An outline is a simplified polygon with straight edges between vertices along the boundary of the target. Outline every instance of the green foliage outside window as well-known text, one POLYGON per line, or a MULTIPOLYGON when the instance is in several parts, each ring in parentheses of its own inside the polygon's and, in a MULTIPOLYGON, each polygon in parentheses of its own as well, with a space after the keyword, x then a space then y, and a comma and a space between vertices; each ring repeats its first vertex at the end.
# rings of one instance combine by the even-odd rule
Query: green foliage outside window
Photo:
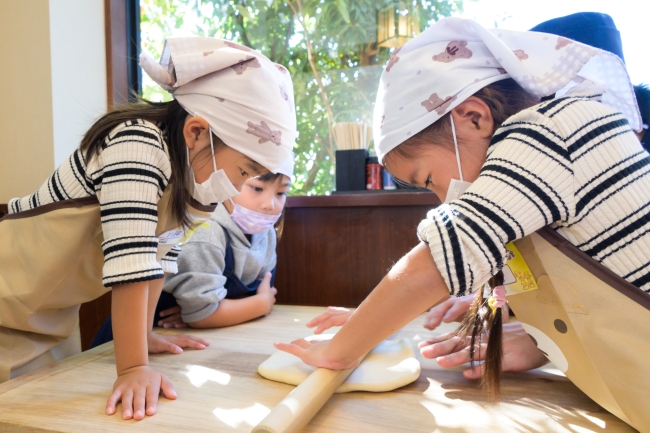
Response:
MULTIPOLYGON (((293 77, 298 130, 297 144, 294 150, 296 158, 292 195, 325 195, 334 189, 334 153, 336 145, 330 132, 333 122, 363 121, 371 125, 378 80, 390 54, 390 49, 377 46, 377 18, 379 10, 387 7, 407 4, 422 30, 440 18, 462 10, 462 0, 413 0, 408 2, 381 0, 141 0, 141 30, 142 48, 159 58, 164 38, 171 35, 194 35, 213 36, 235 41, 256 49, 274 61, 287 67, 293 77)), ((161 89, 143 74, 143 97, 158 101, 171 99, 171 95, 161 89)))

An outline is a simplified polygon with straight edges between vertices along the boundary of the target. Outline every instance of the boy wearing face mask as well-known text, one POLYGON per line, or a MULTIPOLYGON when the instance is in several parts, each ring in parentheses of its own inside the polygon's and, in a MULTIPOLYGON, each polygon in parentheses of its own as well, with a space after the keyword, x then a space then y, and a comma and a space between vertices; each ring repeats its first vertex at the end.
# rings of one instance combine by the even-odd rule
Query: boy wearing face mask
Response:
POLYGON ((276 263, 276 224, 281 217, 290 183, 289 177, 281 174, 266 174, 247 181, 240 194, 218 206, 209 221, 197 230, 186 244, 178 258, 179 272, 166 280, 158 309, 162 310, 156 324, 167 328, 176 327, 211 328, 235 325, 270 313, 275 302, 276 289, 272 286, 276 263))

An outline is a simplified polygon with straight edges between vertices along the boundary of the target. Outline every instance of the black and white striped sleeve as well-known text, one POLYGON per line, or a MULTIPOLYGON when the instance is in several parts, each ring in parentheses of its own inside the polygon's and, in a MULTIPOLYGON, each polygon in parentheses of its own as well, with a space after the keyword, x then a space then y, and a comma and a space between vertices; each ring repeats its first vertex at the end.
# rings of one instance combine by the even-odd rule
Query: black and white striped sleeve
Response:
POLYGON ((570 218, 574 213, 574 178, 572 166, 564 140, 552 119, 530 108, 510 118, 496 131, 489 148, 487 158, 478 178, 460 198, 430 211, 418 228, 418 238, 428 243, 435 262, 447 285, 451 295, 462 296, 476 290, 503 267, 505 254, 505 244, 529 234, 544 226, 570 218))
POLYGON ((171 249, 166 255, 161 258, 161 263, 163 270, 164 274, 174 274, 178 273, 178 265, 177 263, 178 257, 181 251, 181 245, 174 245, 171 249))
POLYGON ((112 131, 106 139, 91 176, 100 203, 102 227, 104 235, 103 250, 104 255, 103 284, 108 287, 115 285, 164 278, 162 265, 156 259, 158 240, 155 234, 158 218, 157 204, 162 195, 171 175, 170 159, 160 130, 154 125, 148 122, 135 120, 126 122, 112 131))

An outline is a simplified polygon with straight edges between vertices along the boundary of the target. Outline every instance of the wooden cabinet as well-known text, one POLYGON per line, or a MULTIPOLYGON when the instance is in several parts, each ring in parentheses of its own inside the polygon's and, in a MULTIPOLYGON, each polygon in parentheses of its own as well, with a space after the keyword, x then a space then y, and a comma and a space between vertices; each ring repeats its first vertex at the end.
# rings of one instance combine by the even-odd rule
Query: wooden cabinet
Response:
POLYGON ((275 286, 278 290, 277 302, 281 304, 325 306, 332 305, 356 307, 382 279, 393 264, 418 243, 416 228, 428 211, 440 203, 435 193, 390 193, 358 194, 304 197, 290 197, 287 204, 284 230, 278 246, 278 262, 275 286))

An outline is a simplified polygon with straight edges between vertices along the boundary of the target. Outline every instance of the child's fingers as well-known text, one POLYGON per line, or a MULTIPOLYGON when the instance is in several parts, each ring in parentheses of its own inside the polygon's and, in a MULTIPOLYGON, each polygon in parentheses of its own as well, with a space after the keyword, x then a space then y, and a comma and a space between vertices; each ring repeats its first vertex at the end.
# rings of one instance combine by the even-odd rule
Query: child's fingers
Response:
POLYGON ((439 326, 441 322, 443 317, 447 311, 449 307, 449 299, 441 304, 432 308, 427 315, 425 319, 424 327, 429 330, 435 329, 439 326))
POLYGON ((177 329, 185 328, 189 326, 184 322, 178 322, 180 323, 175 323, 173 327, 177 329))
POLYGON ((209 341, 187 334, 180 334, 172 338, 172 341, 176 344, 182 347, 188 347, 196 349, 201 350, 205 349, 210 344, 209 341))
MULTIPOLYGON (((452 353, 442 356, 436 357, 436 360, 439 365, 446 368, 459 366, 466 363, 470 362, 470 353, 469 346, 462 348, 460 346, 453 349, 452 353)), ((480 361, 484 359, 486 344, 475 345, 476 350, 473 355, 474 361, 480 361)))
POLYGON ((115 408, 117 404, 121 399, 122 397, 122 393, 120 389, 118 388, 113 391, 109 397, 107 402, 105 411, 107 415, 113 415, 115 412, 115 408))
POLYGON ((181 319, 181 315, 180 312, 176 312, 160 320, 159 322, 166 323, 177 321, 181 319))
POLYGON ((308 322, 307 322, 306 326, 311 328, 317 326, 324 321, 330 317, 329 313, 324 313, 312 319, 308 322))
POLYGON ((444 341, 438 342, 420 347, 420 351, 423 356, 428 359, 437 358, 448 355, 455 352, 460 349, 465 347, 457 336, 444 341))
POLYGON ((340 317, 341 316, 333 316, 322 322, 318 327, 314 333, 319 334, 328 329, 329 329, 334 326, 338 326, 343 323, 345 323, 345 321, 344 320, 341 324, 340 317))
POLYGON ((443 322, 448 323, 457 320, 461 316, 467 311, 467 304, 460 301, 456 301, 447 311, 444 316, 442 320, 443 322))
MULTIPOLYGON (((437 357, 435 358, 437 363, 441 366, 446 368, 458 366, 466 363, 470 362, 469 347, 464 349, 447 355, 437 357)), ((475 361, 480 360, 480 354, 474 354, 475 361)))
POLYGON ((292 343, 290 344, 285 343, 275 342, 274 347, 279 350, 281 350, 296 356, 302 359, 304 355, 305 349, 297 345, 292 343))
POLYGON ((163 342, 162 345, 162 349, 158 352, 156 353, 164 352, 168 352, 174 354, 178 354, 183 353, 183 349, 179 346, 173 343, 169 342, 163 342))
POLYGON ((292 345, 295 345, 304 349, 307 349, 311 347, 311 346, 315 344, 315 342, 311 342, 305 339, 299 339, 291 342, 292 345))
POLYGON ((160 389, 165 397, 172 400, 175 400, 177 396, 176 392, 171 382, 165 375, 161 375, 161 385, 160 389))
POLYGON ((473 379, 478 379, 482 377, 484 373, 484 364, 480 364, 482 365, 476 365, 473 369, 469 369, 464 371, 463 374, 466 378, 473 379))
POLYGON ((122 417, 124 420, 128 420, 132 418, 133 413, 132 408, 133 410, 133 391, 129 389, 124 391, 122 398, 122 417))
POLYGON ((183 337, 201 344, 205 346, 209 346, 210 344, 211 343, 207 340, 188 334, 181 334, 183 337))
POLYGON ((271 290, 272 290, 273 296, 277 295, 277 289, 273 287, 271 290))
POLYGON ((161 311, 160 314, 161 317, 165 317, 171 315, 176 314, 181 312, 181 307, 179 306, 175 306, 168 309, 164 310, 161 311))
POLYGON ((449 333, 442 334, 438 336, 432 337, 428 339, 422 341, 418 343, 418 348, 445 341, 455 336, 455 332, 447 332, 449 333))
POLYGON ((134 395, 133 404, 133 419, 138 420, 138 421, 143 419, 145 415, 145 404, 146 388, 140 388, 135 391, 134 395))
POLYGON ((206 345, 200 342, 193 339, 185 339, 183 340, 178 342, 182 347, 187 348, 192 348, 198 350, 204 350, 206 347, 206 345))
POLYGON ((157 386, 153 385, 147 388, 146 393, 146 403, 145 401, 146 409, 146 415, 152 416, 156 413, 157 409, 157 404, 158 398, 160 391, 160 385, 157 386))

